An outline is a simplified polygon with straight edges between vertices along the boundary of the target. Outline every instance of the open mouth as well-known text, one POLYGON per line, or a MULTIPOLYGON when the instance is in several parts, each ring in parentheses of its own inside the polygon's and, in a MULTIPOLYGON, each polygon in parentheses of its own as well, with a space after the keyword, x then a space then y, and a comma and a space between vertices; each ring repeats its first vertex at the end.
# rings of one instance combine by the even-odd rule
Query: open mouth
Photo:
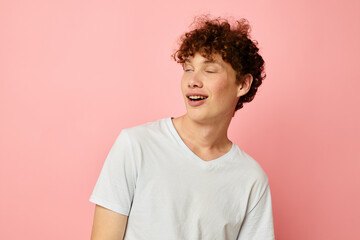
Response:
POLYGON ((188 100, 189 99, 192 101, 199 101, 203 100, 207 98, 206 96, 202 96, 199 95, 195 96, 188 96, 188 100))

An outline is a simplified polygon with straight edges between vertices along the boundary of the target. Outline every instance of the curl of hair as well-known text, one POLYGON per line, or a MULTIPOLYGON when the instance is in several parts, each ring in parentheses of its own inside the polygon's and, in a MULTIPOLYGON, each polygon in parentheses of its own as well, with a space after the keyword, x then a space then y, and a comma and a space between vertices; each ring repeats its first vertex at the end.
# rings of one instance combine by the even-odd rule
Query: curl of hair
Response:
POLYGON ((259 53, 258 43, 250 38, 250 25, 246 19, 236 20, 232 27, 228 20, 220 18, 212 19, 207 16, 196 17, 193 24, 196 28, 186 33, 180 38, 180 48, 172 55, 173 59, 179 63, 183 64, 187 58, 192 57, 197 53, 210 60, 214 54, 220 54, 225 62, 228 62, 236 72, 236 80, 238 84, 243 83, 243 76, 246 74, 251 74, 253 78, 250 90, 244 95, 240 97, 235 109, 235 111, 243 107, 243 103, 252 101, 259 87, 266 76, 264 70, 264 61, 262 57, 259 53))

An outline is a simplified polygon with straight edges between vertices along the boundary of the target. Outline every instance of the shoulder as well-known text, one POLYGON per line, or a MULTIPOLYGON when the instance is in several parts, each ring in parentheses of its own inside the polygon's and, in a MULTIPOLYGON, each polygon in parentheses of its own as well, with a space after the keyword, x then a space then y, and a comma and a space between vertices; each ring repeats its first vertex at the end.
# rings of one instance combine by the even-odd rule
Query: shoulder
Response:
POLYGON ((253 180, 259 183, 266 185, 268 184, 268 178, 265 172, 259 163, 252 157, 244 151, 237 147, 237 158, 236 160, 238 163, 239 168, 243 169, 243 170, 248 178, 253 180))
POLYGON ((244 151, 237 147, 236 159, 234 159, 234 164, 232 165, 233 169, 231 170, 233 173, 236 172, 236 176, 237 182, 248 194, 248 202, 249 200, 248 208, 248 212, 256 206, 256 205, 265 194, 269 192, 269 183, 267 175, 261 166, 257 161, 244 151))
POLYGON ((237 147, 236 157, 233 162, 231 172, 236 176, 236 180, 237 184, 241 185, 244 190, 249 194, 249 207, 253 207, 256 202, 258 202, 262 195, 266 192, 269 187, 269 183, 267 175, 259 163, 252 157, 244 151, 237 147))
POLYGON ((146 133, 147 132, 156 131, 156 132, 162 129, 166 125, 168 120, 167 118, 163 118, 156 121, 153 121, 149 122, 139 125, 124 129, 126 131, 130 134, 133 135, 146 133))
POLYGON ((168 131, 167 124, 168 126, 168 118, 164 118, 159 120, 145 123, 143 124, 132 127, 126 128, 120 131, 119 137, 123 136, 123 137, 128 139, 131 143, 148 143, 155 139, 161 138, 161 136, 166 136, 166 135, 168 131))

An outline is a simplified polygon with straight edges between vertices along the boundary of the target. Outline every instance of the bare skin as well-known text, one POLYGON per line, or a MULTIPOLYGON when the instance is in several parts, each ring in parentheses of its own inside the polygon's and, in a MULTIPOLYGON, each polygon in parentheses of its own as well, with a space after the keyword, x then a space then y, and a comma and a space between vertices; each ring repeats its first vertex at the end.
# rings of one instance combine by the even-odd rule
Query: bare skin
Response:
POLYGON ((207 125, 206 126, 200 123, 195 122, 187 117, 187 115, 183 115, 183 116, 173 119, 173 123, 175 128, 184 142, 189 148, 193 152, 204 161, 210 161, 220 157, 226 153, 231 149, 232 143, 227 137, 228 124, 219 124, 221 125, 215 123, 207 125))
POLYGON ((91 237, 91 240, 121 240, 124 238, 126 227, 128 216, 117 213, 103 207, 96 205, 95 210, 94 219, 91 237))
POLYGON ((185 101, 187 113, 180 117, 173 119, 173 123, 175 128, 186 145, 198 156, 205 161, 211 161, 227 153, 231 148, 232 144, 227 135, 228 128, 234 114, 235 107, 239 98, 247 93, 251 86, 253 78, 250 73, 245 75, 242 84, 236 83, 236 73, 229 63, 223 61, 220 55, 214 55, 214 60, 208 60, 198 53, 186 61, 184 65, 184 73, 181 82, 181 87, 185 101), (200 96, 206 96, 206 99, 201 101, 190 101, 189 96, 200 96))
MULTIPOLYGON (((249 73, 244 76, 243 84, 236 84, 235 72, 229 64, 224 62, 221 57, 217 56, 214 62, 204 58, 198 54, 188 60, 184 67, 184 73, 181 84, 187 110, 186 114, 172 120, 175 128, 186 145, 198 156, 205 161, 211 161, 223 155, 229 151, 232 145, 231 141, 227 138, 227 131, 232 118, 234 115, 234 110, 239 97, 246 94, 249 90, 252 82, 252 77, 249 73), (206 96, 206 98, 198 103, 190 102, 189 95, 196 96, 206 96)), ((128 217, 96 205, 91 240, 122 240, 125 234, 128 217)))

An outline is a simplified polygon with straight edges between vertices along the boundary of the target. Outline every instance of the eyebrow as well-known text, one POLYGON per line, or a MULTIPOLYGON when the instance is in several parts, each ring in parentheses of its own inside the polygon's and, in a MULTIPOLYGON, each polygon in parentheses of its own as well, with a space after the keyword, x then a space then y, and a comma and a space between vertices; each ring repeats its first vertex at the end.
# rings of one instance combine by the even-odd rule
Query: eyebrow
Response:
POLYGON ((212 64, 212 63, 216 64, 221 65, 220 62, 219 62, 215 60, 206 60, 202 63, 207 64, 212 64))
MULTIPOLYGON (((204 64, 217 64, 221 66, 223 65, 219 62, 220 61, 206 59, 206 60, 203 61, 204 64)), ((188 59, 187 59, 183 62, 186 63, 190 63, 192 62, 188 59)))

